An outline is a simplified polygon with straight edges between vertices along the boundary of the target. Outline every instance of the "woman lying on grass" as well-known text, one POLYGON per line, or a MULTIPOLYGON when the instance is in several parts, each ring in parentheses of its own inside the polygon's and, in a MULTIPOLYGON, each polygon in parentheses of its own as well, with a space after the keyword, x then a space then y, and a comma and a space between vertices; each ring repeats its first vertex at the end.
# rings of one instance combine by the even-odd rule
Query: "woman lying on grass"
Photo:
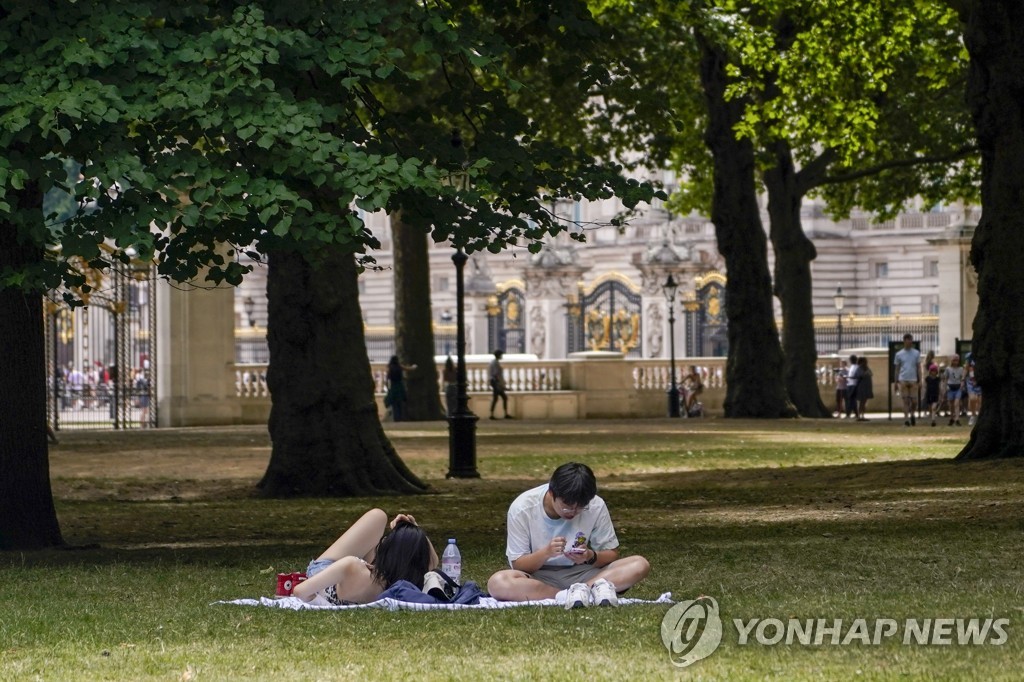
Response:
POLYGON ((308 602, 319 597, 334 605, 346 603, 367 603, 375 600, 378 595, 398 580, 407 580, 422 589, 425 573, 437 567, 439 563, 435 550, 426 534, 411 515, 399 514, 388 524, 386 513, 380 509, 371 509, 362 516, 318 558, 312 561, 307 568, 307 579, 296 586, 292 594, 308 602), (388 525, 392 533, 383 534, 388 525))

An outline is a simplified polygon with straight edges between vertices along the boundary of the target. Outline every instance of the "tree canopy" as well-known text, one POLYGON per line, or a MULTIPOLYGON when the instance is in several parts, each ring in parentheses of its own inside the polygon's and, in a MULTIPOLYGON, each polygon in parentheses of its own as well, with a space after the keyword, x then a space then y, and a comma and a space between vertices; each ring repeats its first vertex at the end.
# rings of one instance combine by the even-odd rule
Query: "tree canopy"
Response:
POLYGON ((0 142, 9 152, 0 161, 0 217, 34 245, 61 246, 35 267, 2 272, 4 283, 53 287, 61 281, 82 284, 67 260, 74 255, 100 266, 109 258, 98 247, 106 239, 116 246, 115 258, 130 246, 144 259, 155 258, 161 275, 177 279, 194 278, 205 265, 210 280, 237 283, 247 267, 233 257, 243 248, 256 255, 282 248, 315 250, 330 243, 361 253, 378 244, 351 207, 372 211, 412 203, 430 220, 437 239, 448 239, 471 250, 536 239, 558 225, 549 220, 540 195, 606 198, 618 192, 630 206, 651 192, 621 178, 618 169, 543 138, 533 122, 508 104, 507 93, 518 86, 501 65, 510 45, 480 27, 464 9, 442 2, 413 4, 379 0, 327 4, 311 1, 292 3, 222 3, 68 2, 59 6, 4 3, 1 17, 0 142), (18 211, 10 196, 36 180, 44 192, 57 186, 101 209, 47 226, 34 211, 18 211), (453 128, 461 128, 470 150, 469 163, 448 143, 453 128), (462 169, 475 179, 470 191, 457 190, 446 179, 462 169), (80 182, 68 181, 61 168, 67 158, 82 162, 80 182))

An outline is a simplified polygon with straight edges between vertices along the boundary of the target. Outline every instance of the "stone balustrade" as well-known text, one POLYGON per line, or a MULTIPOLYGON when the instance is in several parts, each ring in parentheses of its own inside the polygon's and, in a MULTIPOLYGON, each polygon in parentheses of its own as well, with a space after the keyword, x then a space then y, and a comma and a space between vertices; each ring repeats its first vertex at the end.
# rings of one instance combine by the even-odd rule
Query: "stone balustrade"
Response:
MULTIPOLYGON (((533 419, 605 417, 664 417, 668 409, 666 393, 670 385, 670 362, 662 359, 628 360, 618 353, 577 353, 565 360, 502 361, 509 393, 510 411, 515 417, 533 419)), ((237 399, 242 403, 242 423, 261 423, 269 415, 270 395, 266 382, 266 364, 235 364, 237 399)), ((725 358, 682 358, 676 361, 676 375, 679 386, 692 364, 701 376, 704 387, 700 399, 708 416, 721 416, 726 391, 725 358)), ((467 362, 468 390, 471 410, 484 417, 489 404, 488 362, 467 362)), ((839 366, 839 357, 824 356, 818 359, 816 374, 823 402, 829 406, 834 404, 835 371, 839 366)), ((884 409, 888 358, 884 352, 865 354, 875 373, 875 409, 884 409)), ((372 367, 380 413, 384 414, 383 401, 385 386, 386 364, 376 362, 372 367)), ((437 367, 439 377, 443 366, 437 367)))

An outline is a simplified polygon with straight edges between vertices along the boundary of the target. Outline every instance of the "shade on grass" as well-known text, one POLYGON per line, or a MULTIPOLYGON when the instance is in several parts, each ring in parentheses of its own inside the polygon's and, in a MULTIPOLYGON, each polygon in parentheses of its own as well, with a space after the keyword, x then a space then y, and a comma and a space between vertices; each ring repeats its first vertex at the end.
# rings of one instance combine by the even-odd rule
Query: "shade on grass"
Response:
POLYGON ((1019 462, 952 464, 967 431, 819 421, 737 422, 716 420, 502 423, 481 425, 478 444, 482 480, 448 481, 445 424, 398 424, 389 433, 414 472, 431 483, 432 494, 398 499, 262 500, 251 495, 270 453, 265 434, 254 428, 159 430, 148 433, 68 433, 51 458, 61 524, 67 541, 97 548, 0 556, 0 679, 44 679, 678 679, 659 634, 666 606, 579 610, 519 609, 497 612, 373 612, 297 613, 209 605, 215 600, 271 594, 277 571, 297 570, 370 505, 413 513, 436 541, 458 537, 467 577, 481 581, 504 565, 504 513, 512 498, 568 459, 590 463, 612 511, 624 552, 648 556, 653 574, 630 595, 652 599, 670 589, 679 600, 707 594, 717 599, 726 623, 723 644, 713 655, 681 673, 708 679, 895 679, 928 677, 1014 679, 1021 654, 1024 470, 1019 462), (883 645, 739 645, 732 618, 894 618, 1009 617, 1009 640, 1001 646, 918 646, 887 640, 883 645))

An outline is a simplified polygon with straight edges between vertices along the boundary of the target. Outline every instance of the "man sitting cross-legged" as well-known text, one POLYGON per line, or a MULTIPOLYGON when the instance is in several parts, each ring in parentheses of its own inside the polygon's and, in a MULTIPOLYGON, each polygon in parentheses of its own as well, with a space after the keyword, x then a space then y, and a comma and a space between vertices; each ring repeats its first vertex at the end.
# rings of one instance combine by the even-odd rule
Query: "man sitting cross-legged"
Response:
POLYGON ((555 598, 567 608, 595 605, 617 605, 617 595, 646 577, 650 570, 649 562, 641 556, 619 558, 618 542, 605 501, 598 496, 595 476, 588 466, 576 462, 558 466, 548 483, 522 493, 510 506, 507 519, 507 555, 512 569, 497 572, 488 580, 488 591, 496 600, 521 601, 555 598))

